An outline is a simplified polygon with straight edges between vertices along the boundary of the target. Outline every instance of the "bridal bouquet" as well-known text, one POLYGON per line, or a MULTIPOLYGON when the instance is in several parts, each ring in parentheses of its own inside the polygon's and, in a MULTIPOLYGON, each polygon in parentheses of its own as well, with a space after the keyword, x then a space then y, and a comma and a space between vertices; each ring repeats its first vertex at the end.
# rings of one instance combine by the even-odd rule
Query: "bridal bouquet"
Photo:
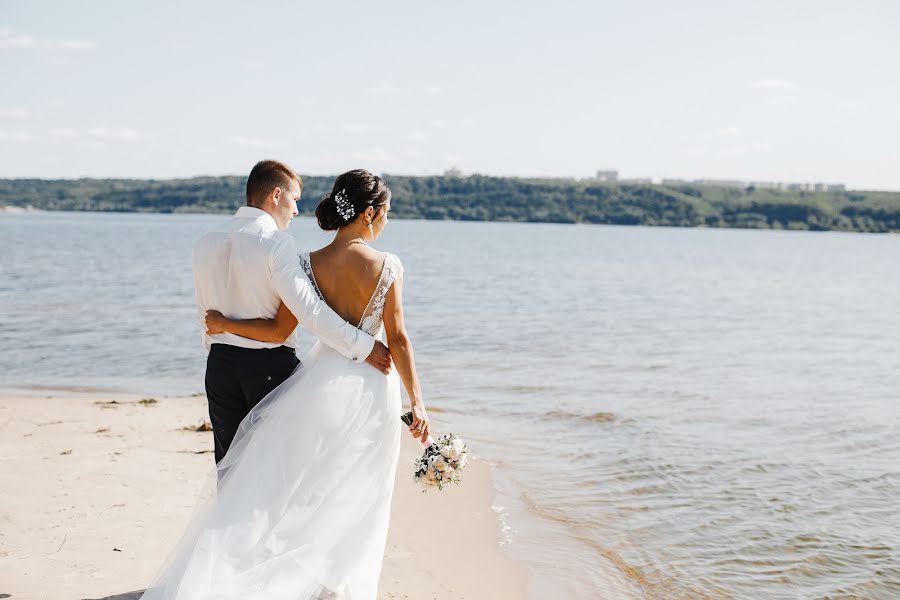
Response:
MULTIPOLYGON (((436 441, 429 437, 423 455, 416 459, 414 476, 416 481, 426 486, 436 486, 440 490, 448 483, 459 484, 459 475, 461 471, 468 463, 467 454, 469 449, 458 435, 449 433, 442 436, 436 441)), ((413 421, 412 413, 408 412, 400 417, 407 426, 411 425, 413 421)))

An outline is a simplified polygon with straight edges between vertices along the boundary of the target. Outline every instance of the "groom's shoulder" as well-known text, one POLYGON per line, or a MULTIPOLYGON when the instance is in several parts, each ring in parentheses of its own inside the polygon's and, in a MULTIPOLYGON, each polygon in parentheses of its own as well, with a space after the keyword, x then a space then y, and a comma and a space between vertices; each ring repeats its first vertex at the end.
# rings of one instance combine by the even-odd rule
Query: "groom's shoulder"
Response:
POLYGON ((234 217, 228 218, 226 217, 204 232, 196 239, 195 243, 205 240, 215 239, 237 228, 237 221, 234 217))
POLYGON ((280 230, 270 230, 265 233, 265 239, 275 246, 280 246, 285 245, 293 247, 294 245, 294 239, 288 231, 280 230))
POLYGON ((292 242, 292 238, 288 233, 269 226, 264 222, 257 220, 252 220, 237 218, 232 218, 223 221, 200 236, 197 241, 206 240, 221 240, 232 238, 236 235, 250 239, 255 239, 263 243, 270 242, 274 244, 280 244, 292 242))
POLYGON ((230 224, 232 220, 224 220, 207 230, 194 240, 193 246, 195 250, 198 248, 215 244, 219 240, 228 232, 230 224))
POLYGON ((297 253, 293 237, 286 231, 274 229, 268 229, 256 233, 256 238, 253 243, 266 251, 269 255, 280 255, 284 253, 289 253, 293 255, 297 253))

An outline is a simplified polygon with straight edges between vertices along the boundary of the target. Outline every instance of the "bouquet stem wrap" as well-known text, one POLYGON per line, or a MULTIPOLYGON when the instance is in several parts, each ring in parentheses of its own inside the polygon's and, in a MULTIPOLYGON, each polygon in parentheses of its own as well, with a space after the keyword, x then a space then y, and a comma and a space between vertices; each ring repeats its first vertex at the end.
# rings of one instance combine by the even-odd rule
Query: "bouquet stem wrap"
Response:
MULTIPOLYGON (((413 422, 413 416, 411 411, 408 411, 401 416, 401 420, 408 426, 411 426, 413 422)), ((434 444, 434 439, 430 434, 424 443, 420 442, 426 450, 427 448, 434 444)))

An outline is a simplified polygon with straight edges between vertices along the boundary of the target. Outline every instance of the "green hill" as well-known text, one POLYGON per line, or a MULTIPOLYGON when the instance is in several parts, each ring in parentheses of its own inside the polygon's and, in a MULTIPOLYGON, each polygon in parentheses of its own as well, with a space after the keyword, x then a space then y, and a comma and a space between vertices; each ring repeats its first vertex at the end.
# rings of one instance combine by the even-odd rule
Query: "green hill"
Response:
MULTIPOLYGON (((567 179, 529 179, 473 175, 465 177, 430 176, 420 177, 384 175, 393 192, 393 216, 399 218, 613 224, 654 226, 768 228, 878 232, 900 231, 900 193, 857 191, 825 192, 782 191, 749 188, 745 189, 690 184, 668 185, 613 183, 567 179)), ((0 179, 0 206, 29 206, 46 210, 153 212, 230 212, 244 204, 245 177, 228 176, 162 180, 108 179, 50 180, 36 179, 0 179)), ((331 188, 332 177, 305 177, 301 211, 311 215, 319 199, 331 188)))

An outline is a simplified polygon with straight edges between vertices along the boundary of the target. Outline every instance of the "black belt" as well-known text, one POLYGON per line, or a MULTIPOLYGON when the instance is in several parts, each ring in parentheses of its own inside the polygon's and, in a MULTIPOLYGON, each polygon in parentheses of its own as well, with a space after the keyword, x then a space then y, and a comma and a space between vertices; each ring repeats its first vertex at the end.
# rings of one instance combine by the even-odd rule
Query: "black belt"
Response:
POLYGON ((269 352, 288 353, 293 355, 297 354, 295 348, 283 345, 273 348, 248 348, 220 343, 212 343, 210 351, 211 352, 237 354, 246 353, 269 352))

